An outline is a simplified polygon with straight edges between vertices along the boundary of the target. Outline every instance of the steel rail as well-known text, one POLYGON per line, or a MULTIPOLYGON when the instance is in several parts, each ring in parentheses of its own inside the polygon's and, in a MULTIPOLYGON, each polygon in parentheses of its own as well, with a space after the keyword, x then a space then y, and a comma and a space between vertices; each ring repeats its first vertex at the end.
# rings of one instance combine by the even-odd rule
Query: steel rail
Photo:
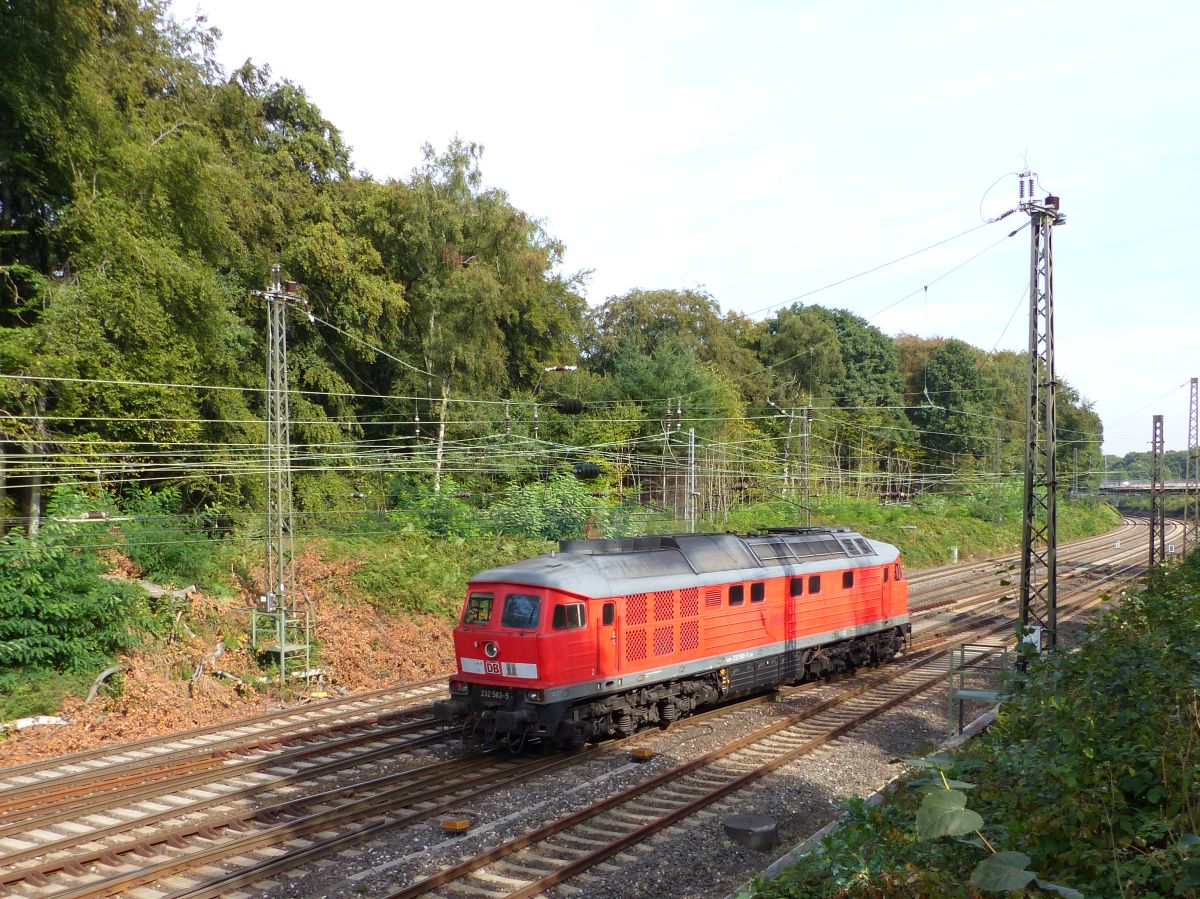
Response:
MULTIPOLYGON (((180 750, 172 754, 177 763, 168 767, 153 759, 138 760, 112 767, 108 777, 88 779, 89 771, 57 779, 53 784, 33 785, 6 791, 0 804, 0 837, 16 832, 15 828, 38 813, 92 798, 126 797, 118 792, 125 786, 144 783, 152 787, 161 784, 162 779, 156 776, 163 767, 169 772, 199 767, 203 772, 223 773, 224 761, 232 757, 301 741, 310 742, 357 729, 378 728, 389 734, 437 726, 437 722, 430 718, 402 719, 414 717, 414 712, 400 710, 392 714, 356 720, 352 723, 322 727, 315 730, 292 732, 275 731, 271 734, 234 743, 180 750), (48 801, 42 806, 37 806, 37 800, 44 794, 48 801), (23 817, 20 812, 35 813, 23 817)), ((265 756, 263 760, 299 753, 310 755, 320 750, 320 746, 297 750, 285 751, 278 756, 265 756)), ((325 745, 333 746, 346 741, 361 743, 368 733, 333 740, 325 745)), ((190 783, 199 782, 190 777, 185 779, 190 783)), ((134 790, 139 796, 145 791, 134 790)))
MULTIPOLYGON (((64 899, 105 896, 151 882, 204 864, 341 826, 367 822, 364 827, 350 833, 319 841, 307 850, 289 854, 285 867, 291 866, 299 858, 312 857, 361 842, 380 831, 417 822, 453 808, 470 799, 487 794, 510 783, 525 781, 532 773, 545 774, 610 750, 614 746, 637 739, 637 735, 570 755, 524 760, 514 756, 515 773, 498 778, 491 774, 454 783, 449 792, 444 784, 416 795, 407 792, 411 785, 356 800, 329 811, 314 813, 283 824, 275 824, 266 830, 181 857, 174 858, 125 874, 120 874, 56 895, 64 899), (399 817, 389 817, 392 811, 428 801, 435 804, 399 817)), ((256 865, 251 874, 236 872, 221 880, 219 886, 200 885, 195 895, 218 896, 240 884, 263 878, 256 865)), ((686 727, 728 711, 723 707, 677 722, 686 727)), ((333 794, 353 795, 375 782, 352 785, 321 795, 324 802, 333 794)), ((90 853, 98 862, 117 863, 119 855, 112 849, 90 853)), ((304 797, 279 804, 278 809, 294 808, 317 802, 304 797)), ((173 834, 158 834, 146 839, 151 845, 172 844, 173 834)), ((76 858, 56 861, 54 870, 79 869, 76 858)), ((197 826, 195 832, 214 838, 216 828, 197 826)), ((496 764, 492 758, 466 760, 469 765, 496 764)), ((131 844, 119 850, 124 853, 140 851, 131 844)), ((400 778, 403 772, 379 780, 400 778)), ((191 890, 178 895, 193 895, 191 890)))
MULTIPOLYGON (((8 790, 4 783, 14 778, 39 776, 60 767, 74 766, 91 761, 134 752, 143 752, 228 731, 234 731, 278 720, 368 703, 368 709, 352 709, 326 716, 330 720, 372 710, 370 705, 375 699, 383 700, 375 706, 387 706, 386 697, 413 691, 437 692, 436 688, 445 688, 445 675, 420 681, 296 706, 282 710, 172 733, 129 742, 73 752, 48 759, 0 768, 0 789, 8 790)), ((43 783, 52 783, 58 777, 49 777, 43 783)), ((400 697, 399 703, 414 697, 400 697)))
MULTIPOLYGON (((37 881, 62 870, 78 870, 94 862, 117 863, 123 855, 148 854, 163 843, 177 848, 183 839, 199 835, 211 840, 222 829, 242 830, 258 821, 270 823, 285 815, 297 816, 305 806, 326 804, 337 798, 351 797, 364 791, 400 786, 407 790, 433 783, 441 785, 446 775, 459 777, 480 768, 493 767, 504 763, 491 756, 439 762, 269 805, 228 813, 214 819, 188 824, 114 846, 108 846, 0 874, 0 886, 27 880, 37 881)), ((426 790, 406 797, 411 803, 445 794, 444 785, 440 791, 426 790)), ((237 797, 223 796, 211 801, 206 805, 227 804, 231 798, 246 798, 256 792, 255 788, 246 788, 237 797)), ((76 841, 64 840, 44 848, 47 852, 69 850, 76 841)), ((96 842, 103 834, 90 834, 87 842, 96 842)), ((5 863, 20 860, 15 857, 5 857, 5 863)), ((178 817, 173 811, 164 817, 178 817)))
MULTIPOLYGON (((0 866, 10 865, 60 849, 69 848, 69 844, 94 840, 161 821, 193 814, 211 807, 275 790, 282 786, 305 782, 392 756, 398 752, 444 739, 444 735, 436 733, 390 743, 347 758, 313 766, 248 787, 240 788, 152 814, 122 819, 119 823, 82 832, 54 842, 0 855, 0 866)), ((387 732, 361 735, 276 756, 250 760, 222 767, 221 774, 227 779, 283 767, 314 756, 334 754, 364 743, 385 742, 417 729, 427 729, 436 725, 432 720, 392 729, 387 732)), ((101 797, 82 805, 62 809, 1 831, 0 837, 24 834, 58 823, 125 807, 134 802, 160 796, 161 792, 156 785, 149 785, 142 790, 121 796, 123 806, 114 806, 101 797)), ((175 793, 210 782, 212 778, 197 775, 172 783, 175 793)), ((0 874, 0 884, 9 882, 4 874, 0 874)))

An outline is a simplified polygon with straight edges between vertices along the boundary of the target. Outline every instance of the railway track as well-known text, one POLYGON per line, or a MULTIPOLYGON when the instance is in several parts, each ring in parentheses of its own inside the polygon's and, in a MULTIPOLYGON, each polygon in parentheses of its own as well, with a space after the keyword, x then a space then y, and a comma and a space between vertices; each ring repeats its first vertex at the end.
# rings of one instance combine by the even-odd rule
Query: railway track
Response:
POLYGON ((0 796, 7 798, 12 790, 52 786, 70 781, 81 782, 92 776, 101 780, 118 768, 152 767, 206 751, 217 751, 229 744, 260 742, 263 747, 284 742, 317 728, 353 727, 359 722, 375 720, 381 716, 423 705, 445 693, 445 677, 437 677, 422 681, 298 706, 243 719, 117 745, 76 752, 45 760, 0 769, 0 796))
MULTIPOLYGON (((219 728, 183 734, 174 744, 149 741, 104 752, 81 753, 47 766, 22 766, 17 777, 33 778, 0 805, 0 888, 25 896, 102 896, 133 889, 146 896, 214 896, 240 889, 283 871, 359 844, 389 830, 416 824, 531 777, 551 774, 563 767, 584 770, 597 756, 612 755, 620 744, 611 742, 574 756, 529 760, 493 757, 418 762, 408 757, 403 769, 370 776, 367 768, 386 759, 392 764, 416 742, 437 747, 436 734, 421 731, 424 697, 441 695, 442 679, 399 691, 384 691, 365 697, 373 711, 352 710, 344 700, 321 704, 313 745, 288 747, 305 731, 303 723, 280 724, 266 716, 228 726, 223 732, 267 740, 272 748, 250 746, 248 758, 217 749, 219 728), (382 710, 401 693, 412 721, 382 710), (245 735, 246 728, 261 727, 260 734, 245 735), (39 799, 38 780, 49 787, 39 799)), ((1112 534, 1076 545, 1080 559, 1112 546, 1112 534)), ((976 567, 975 576, 990 577, 1000 560, 976 567)), ((696 724, 727 711, 719 709, 674 725, 696 724)), ((927 579, 913 575, 913 588, 927 579)))

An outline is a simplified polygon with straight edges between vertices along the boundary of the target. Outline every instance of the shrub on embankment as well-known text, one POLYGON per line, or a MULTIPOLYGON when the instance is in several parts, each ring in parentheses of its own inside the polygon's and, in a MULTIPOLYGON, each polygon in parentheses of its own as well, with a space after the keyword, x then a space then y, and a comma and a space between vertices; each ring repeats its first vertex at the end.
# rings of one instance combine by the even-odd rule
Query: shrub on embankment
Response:
MULTIPOLYGON (((1192 554, 1184 563, 1153 575, 1146 590, 1129 596, 1089 628, 1089 639, 1077 652, 1056 652, 1032 663, 1023 686, 1003 706, 995 726, 944 765, 945 776, 974 784, 966 805, 983 817, 982 835, 997 852, 1023 853, 1038 877, 1070 887, 1089 897, 1163 897, 1200 895, 1200 555, 1192 554)), ((875 810, 854 802, 846 825, 824 840, 821 848, 773 883, 758 883, 754 896, 764 899, 807 899, 811 897, 972 897, 987 894, 969 882, 974 869, 990 852, 977 837, 921 839, 915 827, 919 793, 905 790, 875 810)), ((1042 895, 1033 881, 1015 895, 1042 895)), ((1022 881, 1021 868, 1009 873, 1022 881)))
POLYGON ((97 555, 97 548, 116 544, 105 523, 62 521, 76 517, 84 508, 75 495, 63 493, 51 502, 48 519, 35 539, 15 529, 0 537, 0 720, 53 711, 62 692, 85 692, 93 677, 120 651, 129 649, 160 628, 145 592, 134 584, 103 578, 107 567, 97 555))
MULTIPOLYGON (((353 532, 319 543, 323 555, 361 561, 353 579, 359 596, 384 610, 440 613, 453 617, 458 614, 467 580, 477 572, 554 549, 557 544, 545 539, 542 531, 443 537, 409 528, 400 532, 356 536, 353 532)), ((883 506, 873 499, 826 496, 814 503, 812 524, 846 525, 873 538, 899 545, 910 570, 950 562, 949 547, 958 546, 960 559, 1011 551, 1020 541, 1020 510, 1004 509, 997 523, 991 504, 980 505, 970 497, 931 496, 916 504, 883 506)), ((1082 500, 1059 504, 1059 534, 1062 541, 1102 533, 1120 524, 1120 516, 1106 505, 1082 500)), ((727 523, 703 522, 700 530, 744 532, 796 523, 796 507, 786 504, 761 504, 737 511, 727 523)), ((679 521, 664 531, 682 531, 679 521)))

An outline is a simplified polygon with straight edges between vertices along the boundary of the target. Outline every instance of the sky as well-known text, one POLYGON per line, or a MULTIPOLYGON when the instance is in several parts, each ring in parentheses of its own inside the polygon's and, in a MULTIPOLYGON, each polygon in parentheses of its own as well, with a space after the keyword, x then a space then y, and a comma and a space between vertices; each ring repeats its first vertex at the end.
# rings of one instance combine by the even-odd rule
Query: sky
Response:
POLYGON ((761 318, 794 300, 852 310, 890 334, 957 337, 983 349, 1025 350, 1028 341, 1029 229, 1006 237, 1029 218, 1019 213, 837 287, 820 289, 960 234, 1017 205, 1017 172, 1028 166, 1044 190, 1059 195, 1066 223, 1052 232, 1057 374, 1093 404, 1104 422, 1106 453, 1149 450, 1152 414, 1163 414, 1167 449, 1187 448, 1189 378, 1200 375, 1200 295, 1191 264, 1200 236, 1193 204, 1200 195, 1200 3, 1178 2, 811 2, 394 2, 275 0, 173 0, 173 15, 188 20, 201 12, 222 34, 217 57, 228 71, 249 59, 300 85, 344 135, 357 169, 382 180, 407 178, 420 162, 422 144, 443 148, 454 136, 483 144, 482 177, 566 244, 565 271, 591 270, 586 295, 592 305, 635 288, 703 288, 725 309, 761 318))

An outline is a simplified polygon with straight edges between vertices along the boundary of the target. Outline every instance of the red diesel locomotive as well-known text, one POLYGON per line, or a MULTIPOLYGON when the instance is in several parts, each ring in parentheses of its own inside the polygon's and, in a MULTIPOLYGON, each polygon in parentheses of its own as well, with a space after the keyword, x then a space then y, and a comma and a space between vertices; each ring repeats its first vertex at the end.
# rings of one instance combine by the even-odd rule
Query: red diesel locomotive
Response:
POLYGON ((468 742, 505 743, 516 751, 532 738, 567 749, 614 734, 628 735, 645 722, 665 726, 696 709, 732 697, 892 660, 910 632, 906 585, 897 548, 840 527, 773 529, 761 535, 704 534, 562 541, 560 550, 484 572, 471 580, 461 622, 453 632, 459 672, 449 683, 451 699, 434 704, 439 720, 461 726, 468 742))

